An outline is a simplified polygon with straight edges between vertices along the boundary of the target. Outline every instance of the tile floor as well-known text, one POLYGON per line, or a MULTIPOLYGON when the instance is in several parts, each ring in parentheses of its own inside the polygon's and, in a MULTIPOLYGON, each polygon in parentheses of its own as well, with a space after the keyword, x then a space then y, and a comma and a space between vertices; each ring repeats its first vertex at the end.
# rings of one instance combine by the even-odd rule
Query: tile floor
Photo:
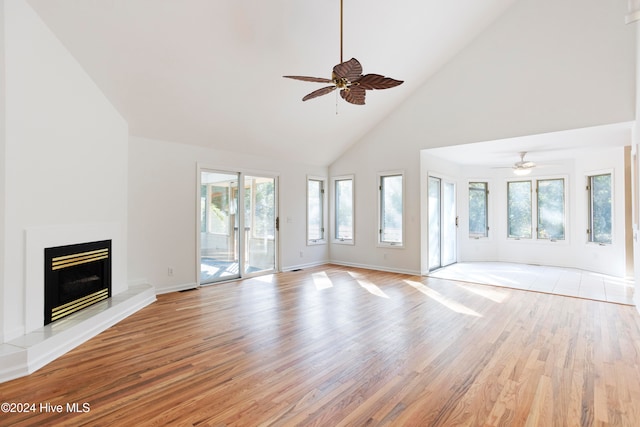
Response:
POLYGON ((621 278, 570 268, 533 265, 498 262, 462 262, 431 272, 428 276, 432 277, 520 289, 603 301, 622 304, 633 305, 634 282, 630 279, 621 278))

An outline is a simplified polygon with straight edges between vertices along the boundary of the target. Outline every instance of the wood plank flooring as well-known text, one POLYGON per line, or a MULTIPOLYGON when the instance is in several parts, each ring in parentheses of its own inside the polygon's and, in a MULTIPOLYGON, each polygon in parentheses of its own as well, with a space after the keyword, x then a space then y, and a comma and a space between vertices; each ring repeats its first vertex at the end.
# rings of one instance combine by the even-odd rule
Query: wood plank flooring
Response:
POLYGON ((34 411, 0 414, 0 425, 140 426, 145 425, 262 426, 592 426, 640 426, 640 318, 634 307, 562 296, 345 267, 327 265, 304 270, 215 285, 188 292, 160 295, 157 301, 31 375, 0 385, 0 402, 37 404, 34 411), (62 413, 46 411, 62 404, 62 413))

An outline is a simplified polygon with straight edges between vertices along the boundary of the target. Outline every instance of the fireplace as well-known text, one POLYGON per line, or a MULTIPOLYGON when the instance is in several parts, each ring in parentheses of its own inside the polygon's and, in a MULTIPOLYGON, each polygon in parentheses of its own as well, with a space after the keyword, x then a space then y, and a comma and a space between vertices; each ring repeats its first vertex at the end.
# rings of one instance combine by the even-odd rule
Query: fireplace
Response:
POLYGON ((111 297, 111 240, 99 241, 46 248, 44 256, 45 266, 44 325, 48 324, 111 297))

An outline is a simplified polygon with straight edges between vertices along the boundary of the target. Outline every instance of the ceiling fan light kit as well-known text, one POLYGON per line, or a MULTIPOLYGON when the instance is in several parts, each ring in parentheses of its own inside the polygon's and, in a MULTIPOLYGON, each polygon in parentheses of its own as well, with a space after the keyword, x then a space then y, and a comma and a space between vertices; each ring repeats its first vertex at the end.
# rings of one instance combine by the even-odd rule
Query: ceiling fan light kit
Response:
POLYGON ((527 175, 531 173, 531 168, 525 168, 527 169, 521 168, 514 168, 513 171, 514 174, 519 176, 523 176, 527 175))
POLYGON ((522 176, 530 174, 533 169, 537 166, 535 162, 529 161, 525 161, 524 158, 527 152, 520 152, 520 161, 515 162, 512 166, 508 167, 493 167, 499 169, 511 169, 515 175, 522 176))
POLYGON ((529 161, 525 161, 524 158, 527 152, 520 152, 520 161, 515 163, 513 167, 513 171, 515 175, 522 176, 530 174, 532 170, 537 165, 533 162, 529 161))
POLYGON ((359 105, 365 105, 366 90, 383 89, 391 88, 399 85, 404 82, 377 74, 370 74, 362 75, 363 71, 362 66, 358 60, 353 58, 347 61, 343 61, 343 31, 342 27, 343 17, 343 0, 340 0, 340 63, 333 67, 332 75, 332 79, 314 77, 286 75, 282 77, 310 82, 327 83, 332 85, 323 87, 308 94, 301 99, 305 101, 330 93, 339 88, 342 99, 352 104, 359 105))

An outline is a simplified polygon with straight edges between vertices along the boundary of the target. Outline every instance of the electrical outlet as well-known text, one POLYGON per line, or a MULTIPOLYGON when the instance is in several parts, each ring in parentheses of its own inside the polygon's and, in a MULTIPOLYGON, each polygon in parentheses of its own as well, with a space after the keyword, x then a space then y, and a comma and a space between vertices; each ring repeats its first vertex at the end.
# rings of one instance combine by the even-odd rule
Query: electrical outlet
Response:
POLYGON ((304 257, 303 256, 303 251, 300 251, 299 254, 300 258, 304 257))
POLYGON ((174 267, 168 267, 167 270, 167 275, 171 277, 172 277, 174 273, 173 268, 174 267))

